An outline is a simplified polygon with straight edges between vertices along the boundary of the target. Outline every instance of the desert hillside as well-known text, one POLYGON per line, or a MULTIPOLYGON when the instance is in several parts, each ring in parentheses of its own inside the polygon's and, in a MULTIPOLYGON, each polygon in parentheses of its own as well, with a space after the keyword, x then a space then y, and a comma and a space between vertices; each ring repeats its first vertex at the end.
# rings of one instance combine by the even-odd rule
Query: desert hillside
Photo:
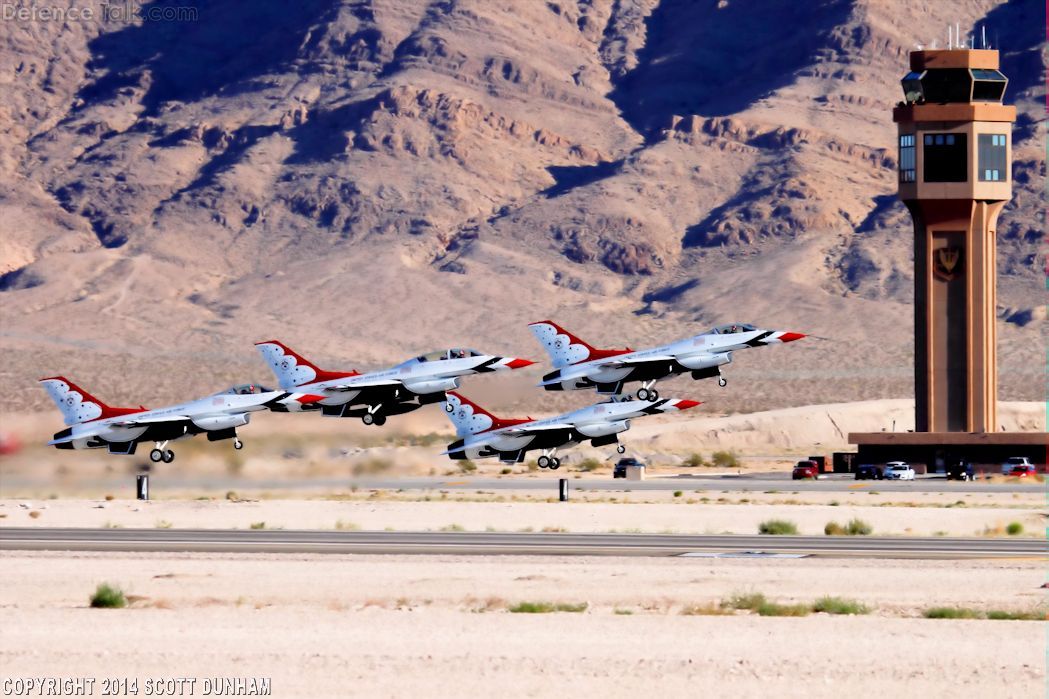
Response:
MULTIPOLYGON (((1046 335, 1044 269, 1044 8, 1031 0, 912 3, 901 0, 575 0, 333 0, 158 2, 143 9, 176 6, 193 11, 181 19, 121 21, 96 10, 94 19, 0 21, 0 347, 7 358, 0 373, 5 412, 48 406, 35 378, 63 372, 112 403, 173 401, 267 374, 251 343, 276 336, 330 368, 375 368, 436 347, 461 345, 540 359, 525 323, 552 317, 597 345, 644 346, 736 320, 821 336, 783 348, 738 353, 728 389, 676 380, 672 391, 702 399, 719 412, 912 395, 911 220, 897 200, 892 114, 910 49, 945 42, 947 22, 986 29, 1010 79, 1007 100, 1020 107, 1014 138, 1014 197, 999 222, 1000 380, 1003 400, 1043 400, 1046 335)), ((506 405, 581 403, 586 397, 532 394, 523 379, 500 399, 506 405)))

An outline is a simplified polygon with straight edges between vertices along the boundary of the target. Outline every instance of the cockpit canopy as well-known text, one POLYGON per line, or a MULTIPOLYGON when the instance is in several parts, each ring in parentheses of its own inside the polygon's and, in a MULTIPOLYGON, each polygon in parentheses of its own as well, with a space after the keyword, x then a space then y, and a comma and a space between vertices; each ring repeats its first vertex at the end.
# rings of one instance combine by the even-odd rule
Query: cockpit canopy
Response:
POLYGON ((728 324, 720 325, 710 330, 708 334, 717 334, 721 335, 748 332, 752 332, 758 330, 756 326, 745 323, 730 323, 728 324))
POLYGON ((216 395, 222 395, 226 394, 233 395, 246 395, 266 393, 270 392, 273 390, 259 384, 240 384, 232 387, 231 388, 216 395))
POLYGON ((435 351, 416 357, 414 361, 421 363, 426 362, 439 361, 451 359, 457 359, 483 356, 483 354, 475 350, 464 348, 453 348, 451 349, 435 351))

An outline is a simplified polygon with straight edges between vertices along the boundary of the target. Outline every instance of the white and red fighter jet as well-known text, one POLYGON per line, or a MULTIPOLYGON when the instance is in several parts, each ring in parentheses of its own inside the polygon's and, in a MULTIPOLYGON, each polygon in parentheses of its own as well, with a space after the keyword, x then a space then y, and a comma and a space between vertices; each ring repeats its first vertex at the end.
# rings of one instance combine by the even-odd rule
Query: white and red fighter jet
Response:
POLYGON ((298 412, 322 396, 269 390, 256 384, 245 384, 196 400, 160 409, 110 407, 65 377, 57 376, 39 380, 63 415, 67 428, 55 434, 49 445, 61 449, 86 449, 107 447, 111 454, 133 455, 140 442, 155 442, 150 454, 151 461, 171 463, 176 455, 167 446, 168 442, 206 432, 209 441, 232 439, 234 448, 240 450, 244 445, 235 432, 237 428, 248 424, 251 412, 267 410, 278 412, 298 412))
POLYGON ((654 348, 636 351, 629 348, 617 349, 596 349, 550 320, 530 324, 531 332, 547 351, 556 370, 545 375, 539 385, 550 391, 557 391, 595 388, 602 394, 621 394, 625 383, 642 382, 636 394, 640 400, 657 400, 658 394, 654 387, 657 381, 684 373, 691 373, 693 379, 717 378, 723 388, 728 382, 721 374, 721 367, 731 362, 733 351, 754 347, 791 342, 806 336, 799 333, 759 329, 745 322, 721 325, 701 334, 654 348))
MULTIPOLYGON (((558 449, 571 447, 586 441, 597 447, 618 443, 618 434, 628 430, 633 418, 687 409, 699 405, 697 401, 676 399, 646 401, 627 398, 617 398, 546 419, 500 419, 456 392, 448 392, 444 410, 456 429, 459 439, 448 446, 444 454, 455 460, 473 459, 497 456, 502 462, 517 463, 524 461, 526 451, 543 450, 537 461, 540 468, 558 469, 560 461, 555 455, 558 449)), ((619 443, 617 450, 622 454, 626 448, 619 443)))
POLYGON ((457 389, 463 376, 527 367, 534 363, 528 360, 490 355, 464 348, 449 349, 418 356, 388 369, 366 373, 324 371, 278 341, 272 340, 256 344, 263 357, 273 370, 281 387, 287 390, 298 390, 324 396, 313 405, 328 417, 359 417, 367 425, 383 425, 388 417, 413 411, 424 405, 445 401, 445 391, 457 389))

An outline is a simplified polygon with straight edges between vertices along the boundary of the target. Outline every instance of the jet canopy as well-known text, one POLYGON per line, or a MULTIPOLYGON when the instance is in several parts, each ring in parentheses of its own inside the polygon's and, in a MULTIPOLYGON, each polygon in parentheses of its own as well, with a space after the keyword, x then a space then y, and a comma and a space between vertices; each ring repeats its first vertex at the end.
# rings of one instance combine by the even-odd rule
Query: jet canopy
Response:
POLYGON ((440 350, 421 355, 410 361, 419 363, 428 362, 484 356, 483 354, 475 350, 464 348, 451 348, 453 349, 440 350))
POLYGON ((720 325, 710 330, 707 334, 716 334, 721 335, 748 332, 752 332, 758 330, 756 326, 745 323, 730 323, 728 324, 720 325))
POLYGON ((273 391, 269 388, 258 384, 240 384, 234 386, 227 390, 220 392, 215 395, 223 395, 227 394, 232 395, 246 395, 266 393, 273 391))

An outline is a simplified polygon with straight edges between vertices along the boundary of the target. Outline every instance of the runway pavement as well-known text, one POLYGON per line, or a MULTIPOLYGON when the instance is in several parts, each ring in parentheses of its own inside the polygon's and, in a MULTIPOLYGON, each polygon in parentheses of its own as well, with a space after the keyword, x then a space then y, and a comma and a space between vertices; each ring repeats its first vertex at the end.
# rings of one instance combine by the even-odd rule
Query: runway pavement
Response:
POLYGON ((51 528, 0 528, 0 550, 267 553, 344 553, 397 554, 662 556, 699 555, 758 556, 797 555, 836 557, 951 559, 984 558, 1048 558, 1049 550, 1044 539, 777 536, 531 533, 336 531, 286 530, 99 529, 51 528))
MULTIPOLYGON (((475 476, 296 478, 253 479, 224 476, 185 477, 174 473, 155 472, 150 479, 151 491, 157 494, 195 492, 209 494, 248 490, 281 492, 362 489, 418 491, 433 490, 557 491, 559 478, 567 478, 572 491, 641 491, 778 492, 846 492, 858 491, 944 493, 1046 493, 1049 484, 1015 479, 1011 481, 949 481, 941 476, 920 477, 913 481, 857 480, 847 475, 833 475, 817 480, 791 480, 788 474, 767 473, 732 475, 697 475, 655 476, 642 481, 589 477, 576 478, 577 472, 547 472, 526 476, 521 475, 501 477, 475 476)), ((0 493, 47 487, 41 480, 21 477, 5 477, 0 493)), ((134 487, 134 477, 79 482, 80 487, 107 488, 134 487)))

